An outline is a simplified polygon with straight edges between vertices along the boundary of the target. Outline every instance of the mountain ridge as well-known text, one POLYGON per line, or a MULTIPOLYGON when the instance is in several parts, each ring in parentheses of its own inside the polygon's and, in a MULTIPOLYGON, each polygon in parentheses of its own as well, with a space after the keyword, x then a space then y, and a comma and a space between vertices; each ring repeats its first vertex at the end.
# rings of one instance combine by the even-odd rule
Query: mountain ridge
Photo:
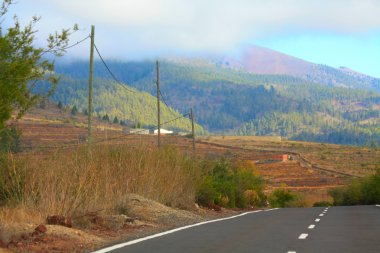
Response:
POLYGON ((215 63, 225 67, 256 74, 283 75, 288 75, 301 78, 307 81, 335 87, 341 87, 363 89, 375 91, 380 91, 380 79, 359 72, 346 67, 336 68, 323 64, 317 64, 271 49, 254 45, 245 47, 239 57, 229 57, 219 56, 214 59, 215 63))

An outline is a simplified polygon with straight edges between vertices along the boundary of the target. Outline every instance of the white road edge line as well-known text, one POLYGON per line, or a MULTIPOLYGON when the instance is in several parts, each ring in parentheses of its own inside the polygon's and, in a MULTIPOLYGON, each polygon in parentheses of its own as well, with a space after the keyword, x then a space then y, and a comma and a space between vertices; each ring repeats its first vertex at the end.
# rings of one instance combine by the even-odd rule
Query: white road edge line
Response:
POLYGON ((308 234, 304 233, 302 234, 297 238, 300 239, 306 239, 308 236, 308 234))
POLYGON ((316 225, 312 224, 307 228, 310 229, 314 229, 316 227, 314 226, 316 225))
MULTIPOLYGON (((123 248, 123 247, 135 244, 148 240, 166 235, 190 228, 210 223, 227 220, 243 216, 249 214, 260 212, 263 210, 258 210, 256 211, 246 212, 241 214, 229 217, 218 219, 202 222, 182 227, 159 233, 142 238, 136 239, 128 242, 122 243, 95 251, 91 252, 94 253, 104 253, 109 252, 116 249, 123 248)), ((266 210, 264 211, 270 211, 280 209, 278 208, 275 208, 266 210)))
POLYGON ((315 222, 319 222, 321 220, 319 219, 315 219, 315 222))
POLYGON ((377 205, 375 206, 380 207, 380 205, 377 205))

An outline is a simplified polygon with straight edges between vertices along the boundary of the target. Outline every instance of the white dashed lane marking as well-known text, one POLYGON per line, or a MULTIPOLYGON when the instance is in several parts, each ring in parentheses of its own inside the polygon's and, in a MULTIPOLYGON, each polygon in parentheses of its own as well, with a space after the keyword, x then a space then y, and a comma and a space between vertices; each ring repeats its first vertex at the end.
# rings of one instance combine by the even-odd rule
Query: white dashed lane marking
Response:
POLYGON ((319 222, 321 220, 319 219, 315 219, 315 222, 319 222))
POLYGON ((323 212, 322 214, 318 215, 322 217, 323 216, 324 216, 323 212))
POLYGON ((308 236, 308 234, 304 233, 303 233, 297 238, 300 239, 306 239, 308 236))
POLYGON ((310 229, 314 229, 316 227, 314 226, 316 225, 312 224, 307 228, 310 229))

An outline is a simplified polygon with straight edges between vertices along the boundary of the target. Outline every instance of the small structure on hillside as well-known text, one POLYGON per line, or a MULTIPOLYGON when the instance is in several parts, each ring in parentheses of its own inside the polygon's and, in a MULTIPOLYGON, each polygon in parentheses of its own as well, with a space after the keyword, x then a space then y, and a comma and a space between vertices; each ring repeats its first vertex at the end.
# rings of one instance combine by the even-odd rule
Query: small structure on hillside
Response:
POLYGON ((147 135, 149 135, 149 129, 137 128, 133 128, 135 129, 130 129, 127 131, 131 134, 147 135))
MULTIPOLYGON (((164 129, 161 128, 160 131, 161 136, 162 135, 166 135, 173 134, 173 131, 168 130, 164 129)), ((158 129, 155 129, 154 131, 154 135, 158 135, 158 129)))
POLYGON ((178 132, 177 135, 182 136, 188 136, 192 134, 188 132, 187 132, 178 132))
POLYGON ((273 158, 277 161, 285 162, 288 161, 288 155, 286 154, 280 154, 282 155, 277 155, 273 158))

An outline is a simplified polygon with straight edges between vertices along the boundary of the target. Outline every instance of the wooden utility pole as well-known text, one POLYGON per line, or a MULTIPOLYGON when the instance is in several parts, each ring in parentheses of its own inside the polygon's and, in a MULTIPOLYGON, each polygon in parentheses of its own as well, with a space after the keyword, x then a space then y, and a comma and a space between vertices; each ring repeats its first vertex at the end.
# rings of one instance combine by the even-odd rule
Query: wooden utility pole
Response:
POLYGON ((90 57, 89 77, 89 84, 88 103, 88 150, 89 154, 91 153, 92 137, 92 96, 93 76, 93 68, 94 50, 94 46, 95 28, 93 24, 91 27, 91 38, 90 57))
POLYGON ((160 132, 161 125, 160 122, 160 98, 159 75, 159 63, 157 59, 156 64, 156 77, 157 95, 157 106, 158 124, 158 144, 157 144, 159 149, 161 145, 160 141, 161 133, 160 135, 161 130, 160 132))
POLYGON ((192 127, 192 137, 193 151, 194 156, 195 154, 195 150, 196 152, 195 145, 195 136, 194 121, 194 116, 192 108, 190 110, 190 115, 192 127))

